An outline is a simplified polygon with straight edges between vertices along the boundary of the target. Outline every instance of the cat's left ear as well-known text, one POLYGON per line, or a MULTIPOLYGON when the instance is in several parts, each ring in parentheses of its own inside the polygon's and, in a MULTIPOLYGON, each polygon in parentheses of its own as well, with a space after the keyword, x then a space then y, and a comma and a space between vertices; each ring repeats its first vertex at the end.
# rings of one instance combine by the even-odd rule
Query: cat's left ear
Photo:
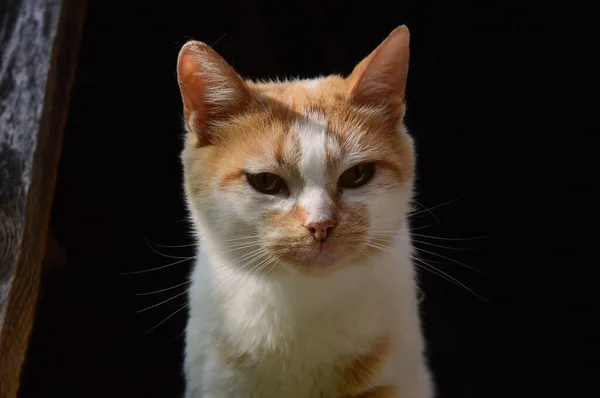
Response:
POLYGON ((384 106, 393 114, 402 115, 404 101, 409 62, 409 29, 403 25, 392 31, 384 41, 368 56, 359 63, 347 79, 347 93, 352 101, 363 105, 384 106))

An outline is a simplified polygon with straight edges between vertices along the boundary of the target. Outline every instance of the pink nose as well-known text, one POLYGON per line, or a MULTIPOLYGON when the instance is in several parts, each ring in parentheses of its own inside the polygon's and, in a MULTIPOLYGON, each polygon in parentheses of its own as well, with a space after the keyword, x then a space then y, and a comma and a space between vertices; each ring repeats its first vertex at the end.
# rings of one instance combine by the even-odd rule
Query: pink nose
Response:
POLYGON ((335 225, 335 221, 329 220, 327 221, 310 223, 305 226, 313 235, 316 240, 320 242, 324 242, 328 237, 333 229, 335 225))

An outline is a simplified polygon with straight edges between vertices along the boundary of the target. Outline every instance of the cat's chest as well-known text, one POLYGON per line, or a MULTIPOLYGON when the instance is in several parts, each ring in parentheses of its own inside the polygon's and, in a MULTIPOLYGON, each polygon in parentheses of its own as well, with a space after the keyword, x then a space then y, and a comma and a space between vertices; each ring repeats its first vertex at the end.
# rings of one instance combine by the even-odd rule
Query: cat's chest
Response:
POLYGON ((331 398, 340 396, 340 378, 333 366, 325 364, 314 367, 303 367, 280 358, 271 358, 261 363, 241 370, 242 379, 237 379, 244 384, 241 389, 250 392, 251 397, 279 397, 302 398, 331 398))
POLYGON ((216 360, 235 372, 237 386, 242 391, 252 392, 247 396, 258 397, 323 398, 330 397, 351 397, 368 390, 376 385, 379 374, 388 363, 391 352, 391 341, 389 335, 381 335, 380 337, 365 342, 359 351, 345 347, 343 355, 338 350, 342 347, 324 346, 315 351, 300 344, 294 348, 292 341, 287 345, 272 349, 255 347, 252 352, 244 352, 232 345, 223 337, 217 336, 214 343, 216 360))

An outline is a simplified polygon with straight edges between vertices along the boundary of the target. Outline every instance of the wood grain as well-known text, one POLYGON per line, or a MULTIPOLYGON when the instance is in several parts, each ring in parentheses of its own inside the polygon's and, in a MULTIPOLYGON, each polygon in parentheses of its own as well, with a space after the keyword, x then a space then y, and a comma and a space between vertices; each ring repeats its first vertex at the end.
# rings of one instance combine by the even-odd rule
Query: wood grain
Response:
POLYGON ((85 11, 85 0, 0 0, 0 13, 2 17, 0 29, 0 398, 15 398, 18 393, 21 368, 25 358, 35 311, 55 180, 63 129, 66 118, 70 88, 72 83, 85 11))

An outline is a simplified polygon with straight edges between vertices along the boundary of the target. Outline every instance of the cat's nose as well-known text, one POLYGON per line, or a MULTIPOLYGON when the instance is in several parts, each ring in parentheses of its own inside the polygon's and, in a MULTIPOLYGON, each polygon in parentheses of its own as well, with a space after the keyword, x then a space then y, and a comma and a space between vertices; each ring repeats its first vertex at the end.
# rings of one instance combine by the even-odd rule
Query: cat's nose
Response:
POLYGON ((304 225, 313 235, 316 240, 320 242, 324 242, 330 235, 335 225, 335 221, 331 220, 326 220, 328 221, 316 222, 311 223, 304 225))

